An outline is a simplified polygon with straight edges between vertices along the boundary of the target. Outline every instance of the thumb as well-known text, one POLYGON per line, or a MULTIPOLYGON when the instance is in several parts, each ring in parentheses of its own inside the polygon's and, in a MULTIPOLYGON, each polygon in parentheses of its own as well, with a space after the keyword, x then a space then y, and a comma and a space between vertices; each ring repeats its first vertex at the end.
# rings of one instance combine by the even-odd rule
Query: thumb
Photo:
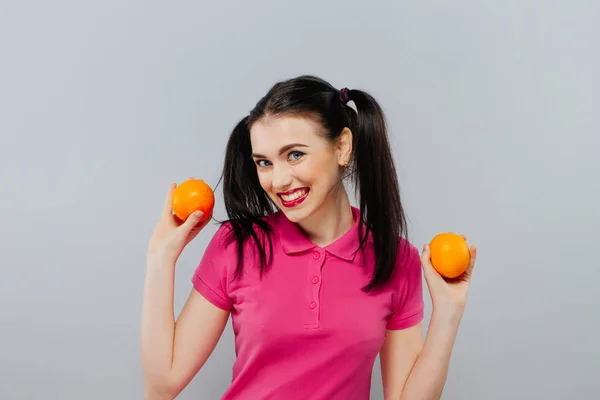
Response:
POLYGON ((429 244, 425 244, 420 258, 421 260, 421 264, 424 271, 425 278, 429 281, 437 275, 437 271, 436 271, 431 263, 429 244))
POLYGON ((197 226, 201 218, 203 217, 204 213, 200 211, 196 211, 190 215, 186 220, 183 225, 185 231, 190 231, 197 226))

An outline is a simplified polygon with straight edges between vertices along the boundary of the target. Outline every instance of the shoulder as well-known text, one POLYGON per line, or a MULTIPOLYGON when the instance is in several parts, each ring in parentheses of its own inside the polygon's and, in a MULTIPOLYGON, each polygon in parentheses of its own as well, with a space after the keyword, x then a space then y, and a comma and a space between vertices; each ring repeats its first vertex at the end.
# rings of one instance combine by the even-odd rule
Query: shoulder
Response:
POLYGON ((392 280, 395 281, 395 286, 402 287, 413 282, 418 282, 421 277, 422 271, 420 257, 420 253, 417 247, 412 242, 405 238, 399 236, 398 240, 397 255, 392 276, 392 280))
POLYGON ((279 212, 256 218, 253 222, 244 223, 232 220, 229 220, 219 223, 218 227, 211 237, 208 247, 212 250, 221 252, 226 254, 237 251, 238 245, 238 240, 242 240, 244 250, 249 246, 253 247, 253 243, 252 236, 256 236, 262 243, 267 237, 268 231, 275 232, 278 225, 279 212), (253 234, 248 231, 251 229, 253 234))
POLYGON ((398 250, 396 262, 396 265, 400 266, 404 266, 418 264, 420 265, 420 253, 418 249, 412 242, 405 238, 399 237, 398 240, 398 250))
POLYGON ((232 224, 229 222, 224 222, 219 224, 216 230, 212 235, 208 244, 207 250, 210 249, 218 251, 222 251, 225 250, 231 246, 231 238, 233 231, 232 224))
POLYGON ((423 297, 423 281, 419 250, 409 241, 399 237, 398 244, 398 253, 391 281, 392 289, 392 311, 386 328, 390 330, 404 329, 414 325, 423 319, 424 300, 423 297))

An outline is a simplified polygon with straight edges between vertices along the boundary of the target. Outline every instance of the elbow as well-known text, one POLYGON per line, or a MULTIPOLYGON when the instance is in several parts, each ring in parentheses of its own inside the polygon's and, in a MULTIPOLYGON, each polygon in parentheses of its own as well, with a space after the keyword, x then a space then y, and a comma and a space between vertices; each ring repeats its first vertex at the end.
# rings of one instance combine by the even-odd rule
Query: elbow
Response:
POLYGON ((400 393, 391 393, 390 395, 386 395, 385 398, 385 400, 402 400, 406 399, 402 396, 402 392, 398 392, 400 393))
POLYGON ((146 385, 144 390, 145 394, 144 399, 147 400, 173 400, 177 395, 171 388, 162 386, 152 385, 146 385))
POLYGON ((174 384, 167 377, 163 376, 159 377, 155 376, 152 377, 148 376, 144 376, 144 400, 173 400, 178 394, 174 384))

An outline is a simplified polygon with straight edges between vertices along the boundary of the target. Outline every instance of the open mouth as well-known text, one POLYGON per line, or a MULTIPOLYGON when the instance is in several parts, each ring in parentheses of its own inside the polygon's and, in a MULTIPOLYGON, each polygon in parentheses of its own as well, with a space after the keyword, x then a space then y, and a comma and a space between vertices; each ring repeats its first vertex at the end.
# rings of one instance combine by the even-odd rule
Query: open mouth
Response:
POLYGON ((306 198, 309 192, 309 188, 301 188, 297 189, 282 193, 278 193, 279 198, 281 199, 282 203, 285 207, 293 207, 298 205, 302 203, 306 198))

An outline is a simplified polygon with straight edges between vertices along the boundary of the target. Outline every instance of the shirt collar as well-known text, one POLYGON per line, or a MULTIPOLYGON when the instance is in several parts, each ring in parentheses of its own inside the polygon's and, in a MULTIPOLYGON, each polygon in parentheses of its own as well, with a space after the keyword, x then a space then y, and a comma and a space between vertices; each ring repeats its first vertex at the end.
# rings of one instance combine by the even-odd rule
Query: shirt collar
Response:
MULTIPOLYGON (((318 247, 305 236, 296 224, 289 221, 283 212, 279 211, 275 217, 276 227, 282 248, 285 253, 289 255, 304 252, 318 247)), ((359 237, 359 231, 360 211, 355 207, 351 207, 354 223, 350 230, 334 242, 322 249, 335 256, 345 260, 352 261, 359 249, 360 240, 359 237)))

